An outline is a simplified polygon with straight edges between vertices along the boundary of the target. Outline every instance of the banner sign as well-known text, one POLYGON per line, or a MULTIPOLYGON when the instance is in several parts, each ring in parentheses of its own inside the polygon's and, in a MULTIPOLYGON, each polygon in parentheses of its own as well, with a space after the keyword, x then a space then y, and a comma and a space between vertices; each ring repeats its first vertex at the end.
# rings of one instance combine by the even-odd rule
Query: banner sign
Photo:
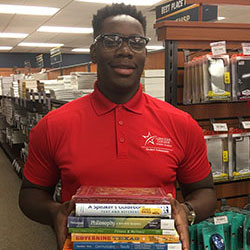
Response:
POLYGON ((60 47, 55 47, 57 48, 52 48, 50 51, 50 59, 51 65, 55 64, 63 62, 62 61, 62 56, 61 52, 60 47))
MULTIPOLYGON (((163 4, 156 7, 156 22, 165 21, 165 20, 184 21, 199 21, 200 5, 198 4, 186 4, 186 0, 174 0, 163 4)), ((202 21, 208 21, 217 20, 218 11, 218 7, 214 5, 202 5, 202 13, 203 13, 202 17, 202 21)))
POLYGON ((43 68, 44 66, 43 54, 39 54, 41 55, 36 56, 36 63, 38 68, 43 68))

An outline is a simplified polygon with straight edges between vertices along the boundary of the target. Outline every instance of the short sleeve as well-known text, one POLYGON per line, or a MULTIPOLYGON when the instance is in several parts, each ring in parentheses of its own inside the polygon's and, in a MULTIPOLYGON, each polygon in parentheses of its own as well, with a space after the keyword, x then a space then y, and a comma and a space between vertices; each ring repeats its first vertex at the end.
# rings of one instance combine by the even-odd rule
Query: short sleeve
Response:
POLYGON ((52 146, 50 144, 50 139, 48 125, 48 120, 46 115, 42 120, 40 120, 38 124, 31 130, 29 138, 29 151, 27 160, 25 164, 24 171, 24 176, 32 183, 43 186, 54 186, 58 182, 59 178, 59 171, 54 161, 52 146))
POLYGON ((208 162, 206 145, 202 130, 196 121, 190 116, 188 116, 187 121, 186 127, 187 129, 187 133, 186 140, 184 148, 185 155, 183 160, 177 171, 177 178, 179 182, 184 183, 191 183, 200 181, 206 177, 207 177, 211 170, 210 164, 208 162))

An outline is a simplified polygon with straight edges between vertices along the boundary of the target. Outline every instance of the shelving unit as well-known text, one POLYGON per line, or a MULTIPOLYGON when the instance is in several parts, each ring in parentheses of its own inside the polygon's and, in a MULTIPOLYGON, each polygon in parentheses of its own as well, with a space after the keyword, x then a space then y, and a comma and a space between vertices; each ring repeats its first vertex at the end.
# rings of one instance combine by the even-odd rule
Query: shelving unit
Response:
MULTIPOLYGON (((27 117, 28 113, 33 114, 37 114, 41 117, 47 114, 52 108, 54 109, 65 104, 67 102, 52 99, 47 95, 41 92, 37 93, 31 93, 37 98, 30 98, 26 99, 14 97, 6 96, 0 96, 0 99, 6 99, 10 101, 14 106, 17 110, 22 110, 25 116, 27 117)), ((20 178, 22 178, 22 172, 24 165, 24 160, 21 156, 21 151, 24 146, 24 142, 28 143, 29 131, 35 126, 36 122, 34 121, 27 121, 27 124, 21 124, 19 120, 14 120, 12 125, 9 124, 8 127, 21 130, 25 137, 25 141, 22 143, 13 143, 7 140, 1 141, 0 145, 3 150, 11 162, 14 169, 17 173, 20 178)))
MULTIPOLYGON (((182 99, 185 52, 183 51, 196 52, 203 51, 204 54, 210 47, 210 42, 221 41, 226 41, 227 48, 233 51, 241 48, 241 42, 250 42, 250 24, 217 23, 189 22, 162 21, 153 25, 156 28, 159 40, 165 41, 165 99, 166 101, 191 114, 193 118, 200 122, 201 127, 205 120, 215 119, 234 120, 243 117, 250 117, 250 109, 248 101, 234 102, 224 102, 183 105, 182 99)), ((231 181, 215 183, 215 187, 218 201, 217 208, 220 209, 222 200, 225 199, 228 204, 237 207, 241 207, 247 204, 250 193, 250 179, 242 179, 244 180, 231 181)), ((218 1, 190 1, 187 3, 218 3, 218 1)), ((179 200, 183 199, 179 190, 176 195, 179 200)), ((249 1, 239 1, 241 4, 250 5, 249 1)), ((228 3, 231 1, 221 1, 221 3, 228 3)))

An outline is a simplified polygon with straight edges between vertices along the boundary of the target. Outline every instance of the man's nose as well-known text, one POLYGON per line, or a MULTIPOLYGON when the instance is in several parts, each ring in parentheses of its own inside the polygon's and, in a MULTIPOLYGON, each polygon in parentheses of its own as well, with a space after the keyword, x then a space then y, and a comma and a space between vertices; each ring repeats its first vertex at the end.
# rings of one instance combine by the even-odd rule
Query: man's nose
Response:
POLYGON ((130 47, 128 43, 128 41, 124 41, 124 39, 121 44, 117 50, 118 54, 120 54, 128 56, 132 56, 133 54, 133 52, 130 47))

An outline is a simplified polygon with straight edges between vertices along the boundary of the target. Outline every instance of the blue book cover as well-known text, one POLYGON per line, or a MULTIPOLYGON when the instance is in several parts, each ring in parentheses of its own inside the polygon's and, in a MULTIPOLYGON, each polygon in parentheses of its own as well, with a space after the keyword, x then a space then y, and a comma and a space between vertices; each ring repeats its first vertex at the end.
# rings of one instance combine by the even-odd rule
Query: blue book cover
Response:
POLYGON ((87 249, 96 250, 96 249, 101 250, 115 250, 119 249, 126 250, 168 250, 174 249, 178 250, 179 249, 181 250, 181 244, 179 243, 175 244, 153 243, 155 244, 149 243, 119 243, 105 242, 101 243, 95 242, 97 243, 91 242, 73 242, 73 250, 83 249, 87 249), (172 245, 169 249, 168 245, 172 245))

